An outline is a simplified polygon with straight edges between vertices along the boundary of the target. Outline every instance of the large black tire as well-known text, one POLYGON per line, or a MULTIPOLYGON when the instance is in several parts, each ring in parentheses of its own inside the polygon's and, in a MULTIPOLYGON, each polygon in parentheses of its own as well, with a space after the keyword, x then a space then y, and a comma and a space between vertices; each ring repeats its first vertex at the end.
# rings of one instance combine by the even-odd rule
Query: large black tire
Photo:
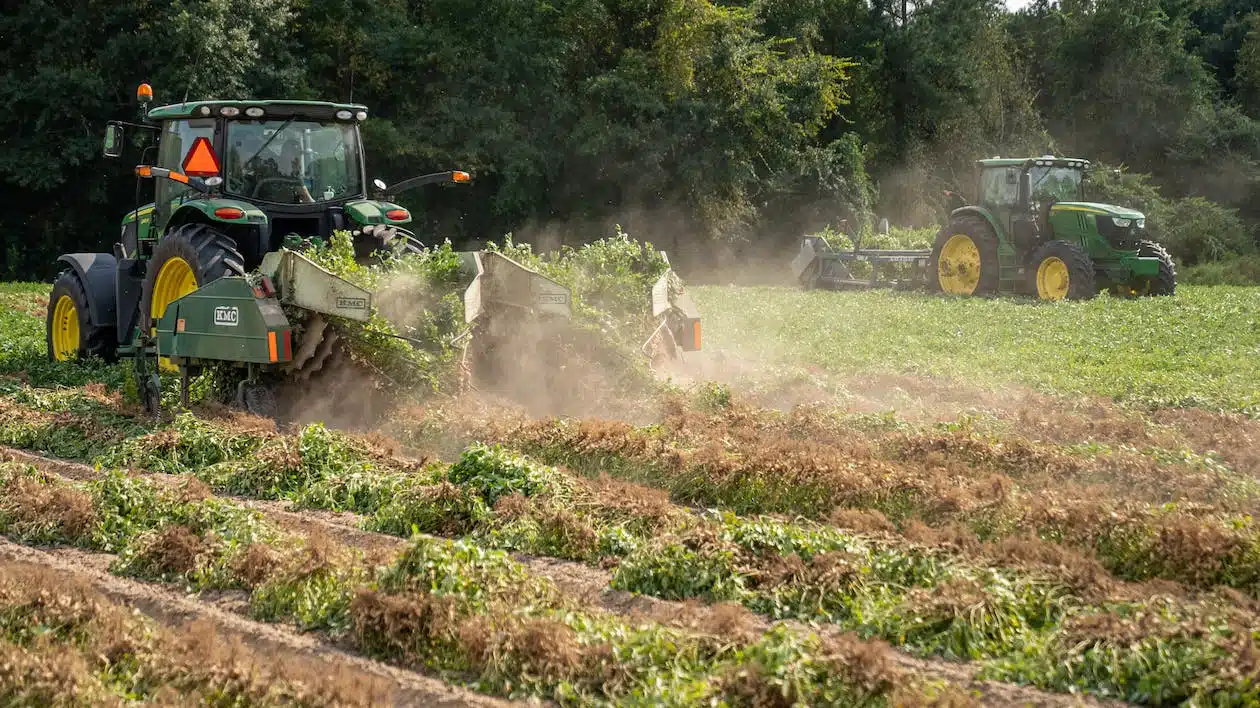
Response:
POLYGON ((997 292, 1000 278, 997 236, 989 224, 982 217, 966 214, 955 218, 938 232, 927 267, 928 286, 931 291, 965 295, 983 295, 997 292), (950 274, 967 274, 974 265, 969 263, 955 264, 947 256, 942 263, 942 252, 955 236, 963 236, 969 238, 979 254, 979 272, 973 288, 969 290, 956 284, 946 284, 950 274))
MULTIPOLYGON (((117 358, 117 348, 116 327, 114 323, 101 323, 93 320, 86 290, 75 271, 68 269, 62 271, 55 281, 49 299, 46 318, 46 343, 49 361, 58 361, 58 356, 54 346, 54 330, 58 327, 65 327, 69 322, 57 322, 57 305, 64 298, 74 311, 61 313, 73 318, 78 334, 73 355, 79 358, 98 357, 108 362, 114 362, 117 358)), ((72 354, 66 350, 63 355, 72 354)))
POLYGON ((1056 300, 1060 299, 1083 300, 1095 297, 1098 293, 1096 276, 1092 260, 1080 245, 1056 239, 1047 243, 1036 250, 1029 262, 1029 290, 1038 298, 1044 300, 1056 300))
POLYGON ((194 274, 197 287, 201 287, 221 277, 245 275, 244 260, 235 241, 214 227, 199 222, 180 226, 163 237, 156 247, 149 262, 142 287, 141 308, 141 331, 148 332, 156 325, 151 316, 154 287, 162 267, 168 260, 178 257, 188 263, 194 274))
POLYGON ((1157 257, 1159 261, 1159 272, 1154 278, 1147 277, 1141 278, 1139 283, 1134 284, 1134 288, 1140 296, 1171 296, 1175 294, 1176 280, 1176 269, 1172 257, 1162 245, 1156 242, 1148 240, 1139 240, 1138 255, 1142 257, 1157 257))

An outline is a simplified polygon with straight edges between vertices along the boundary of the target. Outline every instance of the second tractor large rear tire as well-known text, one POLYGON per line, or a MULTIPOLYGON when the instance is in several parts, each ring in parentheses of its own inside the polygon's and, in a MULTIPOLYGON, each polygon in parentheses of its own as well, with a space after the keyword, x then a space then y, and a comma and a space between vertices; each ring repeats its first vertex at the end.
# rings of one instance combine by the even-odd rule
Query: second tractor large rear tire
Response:
POLYGON ((955 218, 938 232, 928 264, 929 285, 932 290, 957 295, 977 295, 995 293, 999 286, 999 262, 997 237, 990 225, 981 217, 968 215, 955 218))
MULTIPOLYGON (((170 303, 221 277, 244 275, 244 260, 234 240, 210 225, 198 223, 181 225, 163 237, 156 246, 150 259, 142 286, 141 305, 141 331, 151 334, 170 303)), ((163 370, 171 371, 176 369, 163 358, 158 362, 163 370)))
POLYGON ((1098 291, 1093 263, 1089 256, 1080 245, 1056 239, 1047 243, 1036 250, 1029 262, 1030 289, 1040 300, 1083 300, 1095 297, 1098 291))

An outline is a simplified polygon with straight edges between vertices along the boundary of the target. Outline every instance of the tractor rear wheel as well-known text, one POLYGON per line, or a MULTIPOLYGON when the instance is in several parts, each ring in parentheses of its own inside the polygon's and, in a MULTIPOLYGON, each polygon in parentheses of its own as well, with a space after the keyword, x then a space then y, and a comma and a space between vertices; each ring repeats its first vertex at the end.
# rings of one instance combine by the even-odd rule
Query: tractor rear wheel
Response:
POLYGON ((61 272, 55 281, 49 298, 46 322, 46 339, 49 361, 60 361, 95 356, 111 362, 116 359, 116 327, 112 324, 100 323, 93 321, 86 291, 75 272, 68 269, 61 272))
MULTIPOLYGON (((234 240, 208 224, 193 223, 180 226, 162 238, 153 251, 142 286, 141 307, 141 330, 153 335, 157 323, 170 303, 221 277, 244 275, 244 260, 234 240)), ((163 369, 169 371, 178 370, 164 359, 159 363, 163 369)))
POLYGON ((938 232, 928 264, 928 276, 931 289, 951 294, 964 295, 986 294, 996 292, 999 284, 998 239, 988 223, 981 218, 969 215, 964 215, 953 220, 938 232))
POLYGON ((1055 240, 1047 243, 1035 251, 1031 259, 1030 288, 1040 300, 1059 300, 1063 299, 1080 300, 1096 297, 1098 291, 1093 262, 1081 246, 1063 240, 1055 240))

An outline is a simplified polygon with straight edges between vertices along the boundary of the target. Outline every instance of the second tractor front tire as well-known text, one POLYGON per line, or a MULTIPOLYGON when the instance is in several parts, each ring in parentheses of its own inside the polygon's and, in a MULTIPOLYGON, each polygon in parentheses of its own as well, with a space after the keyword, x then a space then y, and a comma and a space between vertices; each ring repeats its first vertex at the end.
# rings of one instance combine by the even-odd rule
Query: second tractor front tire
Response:
POLYGON ((999 262, 997 237, 990 225, 982 218, 973 216, 960 216, 938 232, 928 264, 929 284, 932 290, 958 295, 977 295, 995 293, 999 286, 999 262))
POLYGON ((1159 270, 1156 276, 1149 278, 1143 278, 1136 289, 1140 295, 1155 296, 1171 296, 1175 294, 1176 280, 1176 271, 1174 262, 1171 255, 1161 244, 1148 240, 1140 240, 1137 254, 1141 257, 1154 257, 1159 259, 1159 270))
POLYGON ((1035 251, 1030 261, 1030 289, 1040 300, 1083 300, 1095 297, 1098 292, 1093 262, 1081 246, 1063 240, 1056 240, 1045 244, 1035 251))

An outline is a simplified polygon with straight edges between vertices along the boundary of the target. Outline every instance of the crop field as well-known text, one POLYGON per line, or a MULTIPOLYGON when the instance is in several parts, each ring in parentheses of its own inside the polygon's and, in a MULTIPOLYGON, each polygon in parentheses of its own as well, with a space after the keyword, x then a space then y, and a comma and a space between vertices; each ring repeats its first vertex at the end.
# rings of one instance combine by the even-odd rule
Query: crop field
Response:
POLYGON ((286 426, 205 403, 155 421, 130 399, 123 365, 48 363, 44 351, 45 285, 0 284, 0 696, 5 704, 130 704, 141 701, 227 705, 496 705, 538 700, 559 704, 783 706, 1257 705, 1260 689, 1260 288, 1184 287, 1175 298, 1040 305, 1014 300, 956 300, 915 294, 802 292, 779 288, 696 287, 707 348, 691 373, 633 401, 608 401, 599 415, 544 416, 483 396, 438 397, 397 408, 372 430, 338 430, 318 422, 286 426))

